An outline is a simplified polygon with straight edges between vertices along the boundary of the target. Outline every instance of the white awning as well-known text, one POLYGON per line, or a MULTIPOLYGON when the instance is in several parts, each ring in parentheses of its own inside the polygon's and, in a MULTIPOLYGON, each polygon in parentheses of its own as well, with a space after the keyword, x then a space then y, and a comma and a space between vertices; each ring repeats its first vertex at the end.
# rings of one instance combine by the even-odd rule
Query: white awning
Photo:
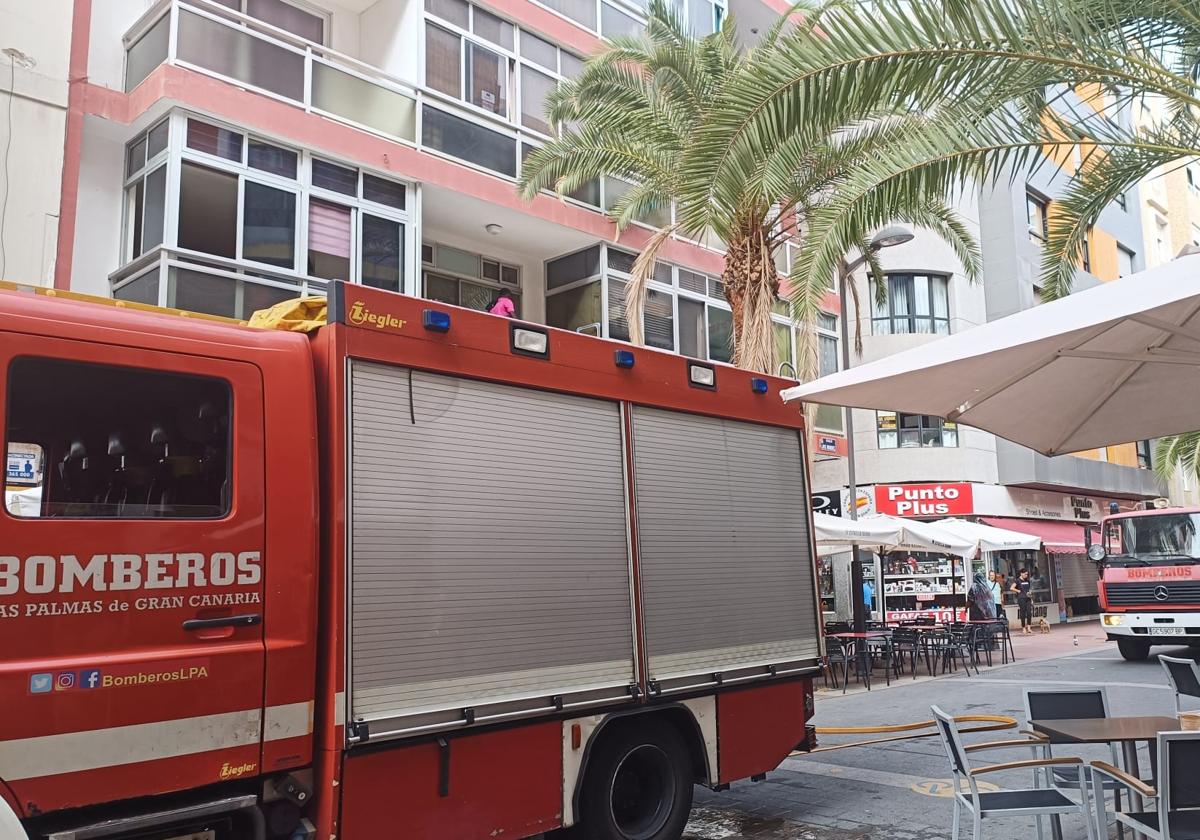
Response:
POLYGON ((871 515, 855 520, 814 512, 814 538, 819 548, 830 549, 819 552, 824 554, 850 550, 850 544, 884 553, 895 550, 929 551, 967 557, 974 556, 978 549, 978 542, 939 528, 932 524, 884 515, 871 515))
POLYGON ((941 529, 975 541, 982 551, 1026 550, 1037 551, 1041 546, 1042 541, 1039 536, 956 518, 949 518, 930 523, 941 529))
POLYGON ((985 430, 1051 455, 1187 432, 1200 428, 1200 254, 1176 259, 1171 263, 1011 315, 886 358, 784 390, 783 399, 939 416, 985 430))

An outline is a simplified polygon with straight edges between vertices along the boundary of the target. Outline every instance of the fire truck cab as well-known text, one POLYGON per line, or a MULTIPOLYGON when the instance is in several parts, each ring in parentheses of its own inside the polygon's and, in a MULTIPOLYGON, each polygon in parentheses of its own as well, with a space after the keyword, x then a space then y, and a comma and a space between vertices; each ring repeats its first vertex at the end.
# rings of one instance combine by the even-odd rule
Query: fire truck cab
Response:
POLYGON ((1088 555, 1100 568, 1099 593, 1102 612, 1102 626, 1109 640, 1116 641, 1123 657, 1131 661, 1145 660, 1154 645, 1200 646, 1200 509, 1167 508, 1116 514, 1101 520, 1099 541, 1093 541, 1088 530, 1088 555))
POLYGON ((793 750, 811 745, 812 685, 821 647, 802 416, 778 398, 782 380, 353 285, 331 286, 328 324, 309 335, 0 292, 0 415, 5 421, 9 473, 0 530, 0 839, 212 840, 528 837, 571 825, 587 840, 674 840, 684 829, 695 783, 718 789, 768 772, 793 750))

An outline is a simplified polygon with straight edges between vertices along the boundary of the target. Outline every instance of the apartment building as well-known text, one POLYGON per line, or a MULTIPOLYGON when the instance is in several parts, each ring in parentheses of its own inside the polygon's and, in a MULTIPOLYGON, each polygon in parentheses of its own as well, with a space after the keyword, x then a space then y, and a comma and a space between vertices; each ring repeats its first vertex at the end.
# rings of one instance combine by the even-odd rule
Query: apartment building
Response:
POLYGON ((68 70, 72 0, 48 0, 42 3, 0 2, 0 279, 19 279, 48 285, 54 277, 58 234, 64 139, 68 105, 68 70))
MULTIPOLYGON (((1167 493, 1150 469, 1150 442, 1136 442, 1051 459, 985 432, 926 416, 855 410, 854 419, 858 491, 849 493, 845 458, 819 459, 813 470, 813 487, 847 507, 932 519, 958 515, 1043 537, 1044 552, 1007 552, 984 558, 974 569, 991 568, 1011 578, 1021 566, 1032 568, 1037 599, 1051 622, 1096 614, 1095 568, 1085 559, 1082 523, 1094 522, 1114 505, 1126 510, 1167 493), (906 511, 895 500, 929 495, 938 503, 906 511)), ((967 282, 958 259, 938 239, 919 231, 911 243, 880 251, 889 287, 889 305, 862 312, 864 353, 851 364, 870 361, 1039 304, 1040 261, 1051 218, 1072 174, 1090 163, 1078 147, 1048 150, 1041 166, 1010 181, 1006 178, 962 199, 958 210, 976 234, 982 250, 983 272, 978 283, 967 282)), ((1141 270, 1148 265, 1142 227, 1140 188, 1107 208, 1089 235, 1085 254, 1076 272, 1074 289, 1079 290, 1141 270)), ((970 570, 957 570, 957 577, 926 577, 933 558, 903 557, 880 563, 875 589, 891 614, 962 607, 970 570)), ((845 613, 849 590, 831 563, 823 576, 827 608, 845 613)), ((1097 101, 1098 91, 1066 92, 1059 106, 1081 111, 1097 101)), ((859 272, 859 300, 872 301, 869 287, 859 272)), ((1127 109, 1109 117, 1130 120, 1127 109)))
MULTIPOLYGON (((58 0, 63 7, 53 26, 71 62, 58 75, 72 80, 61 126, 50 132, 13 120, 62 169, 39 183, 61 201, 61 224, 49 234, 48 262, 10 267, 8 279, 53 283, 58 288, 239 318, 297 294, 321 294, 330 279, 343 279, 480 309, 501 289, 510 290, 522 318, 605 337, 627 337, 623 293, 634 258, 666 213, 619 234, 604 213, 630 186, 614 178, 595 182, 563 200, 547 193, 525 203, 514 188, 521 158, 551 137, 542 101, 609 38, 645 27, 645 0, 103 0, 58 0)), ((731 314, 721 292, 722 243, 673 240, 667 243, 646 304, 646 333, 651 345, 698 358, 728 361, 731 314)), ((733 14, 749 38, 791 6, 783 0, 678 0, 690 29, 706 35, 733 14)), ((821 321, 823 372, 836 369, 837 318, 829 313, 821 321)), ((776 315, 780 359, 794 363, 797 337, 788 318, 776 315)), ((826 432, 813 440, 830 452, 845 446, 826 432)))
MULTIPOLYGON (((1200 163, 1187 161, 1166 168, 1144 182, 1140 190, 1140 212, 1146 249, 1146 267, 1158 266, 1173 260, 1187 247, 1200 247, 1200 163)), ((1191 507, 1200 506, 1200 487, 1195 476, 1178 470, 1169 483, 1171 501, 1191 507)), ((1155 126, 1168 117, 1166 106, 1161 98, 1147 96, 1134 105, 1134 125, 1139 128, 1155 126)))

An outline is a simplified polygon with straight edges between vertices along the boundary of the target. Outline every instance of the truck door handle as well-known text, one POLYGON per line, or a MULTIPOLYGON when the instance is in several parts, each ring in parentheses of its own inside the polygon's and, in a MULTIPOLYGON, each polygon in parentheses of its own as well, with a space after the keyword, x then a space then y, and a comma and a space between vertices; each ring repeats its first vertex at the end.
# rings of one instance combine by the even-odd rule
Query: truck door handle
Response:
POLYGON ((254 626, 260 624, 262 619, 261 614, 255 613, 204 619, 193 619, 185 620, 182 625, 185 631, 194 631, 214 628, 254 626))

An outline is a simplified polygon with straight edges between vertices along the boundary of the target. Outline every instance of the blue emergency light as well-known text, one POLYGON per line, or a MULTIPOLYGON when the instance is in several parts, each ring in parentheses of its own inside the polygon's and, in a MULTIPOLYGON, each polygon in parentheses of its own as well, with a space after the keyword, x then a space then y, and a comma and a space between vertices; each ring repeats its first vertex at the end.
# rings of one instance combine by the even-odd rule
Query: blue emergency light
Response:
POLYGON ((444 333, 449 331, 451 323, 451 318, 449 313, 443 311, 430 309, 423 310, 422 322, 425 329, 430 331, 444 333))
POLYGON ((751 389, 753 393, 760 394, 766 394, 769 389, 768 381, 763 378, 751 378, 751 389))
POLYGON ((615 365, 620 368, 630 368, 634 367, 635 361, 635 356, 632 351, 624 349, 617 349, 614 354, 615 365))

